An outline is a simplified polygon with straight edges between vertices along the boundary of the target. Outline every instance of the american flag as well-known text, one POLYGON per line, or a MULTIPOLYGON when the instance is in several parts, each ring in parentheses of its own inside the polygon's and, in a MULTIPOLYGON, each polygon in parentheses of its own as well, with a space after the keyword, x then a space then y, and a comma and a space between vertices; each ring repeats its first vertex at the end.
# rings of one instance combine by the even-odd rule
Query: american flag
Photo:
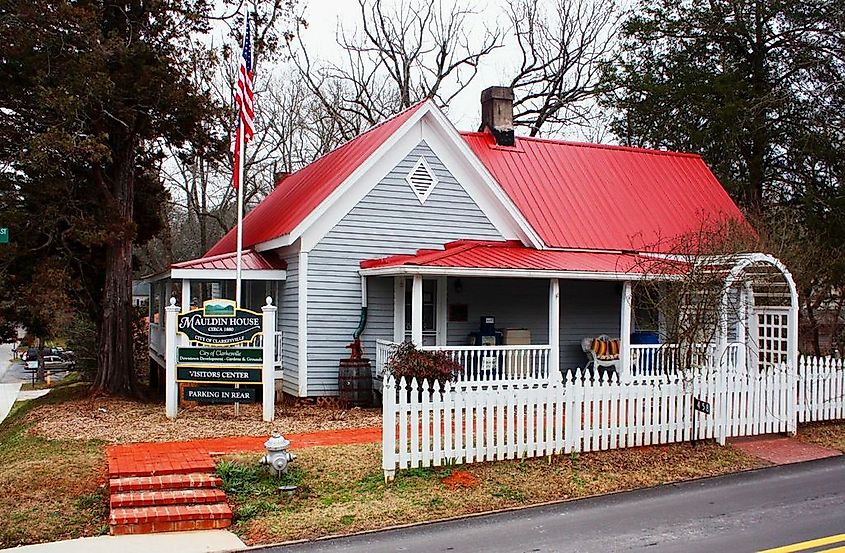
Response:
POLYGON ((238 112, 235 135, 232 147, 234 162, 234 169, 233 186, 237 189, 240 185, 239 181, 241 157, 242 152, 240 151, 241 137, 239 133, 243 132, 243 141, 244 145, 252 139, 254 131, 253 123, 254 113, 254 98, 252 78, 253 78, 250 30, 248 14, 245 15, 245 26, 242 55, 240 59, 237 78, 234 90, 235 101, 238 112))

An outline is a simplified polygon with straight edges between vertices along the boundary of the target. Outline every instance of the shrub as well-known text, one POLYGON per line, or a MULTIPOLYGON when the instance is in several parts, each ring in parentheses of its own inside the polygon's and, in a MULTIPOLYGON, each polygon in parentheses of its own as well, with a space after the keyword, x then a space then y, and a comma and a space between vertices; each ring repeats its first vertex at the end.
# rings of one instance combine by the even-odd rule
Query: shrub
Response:
POLYGON ((435 381, 442 383, 453 380, 458 372, 462 370, 461 365, 451 359, 445 352, 437 351, 425 351, 417 349, 412 342, 404 342, 398 346, 394 353, 390 356, 386 370, 397 379, 403 377, 408 381, 415 377, 417 381, 426 380, 433 383, 435 381))

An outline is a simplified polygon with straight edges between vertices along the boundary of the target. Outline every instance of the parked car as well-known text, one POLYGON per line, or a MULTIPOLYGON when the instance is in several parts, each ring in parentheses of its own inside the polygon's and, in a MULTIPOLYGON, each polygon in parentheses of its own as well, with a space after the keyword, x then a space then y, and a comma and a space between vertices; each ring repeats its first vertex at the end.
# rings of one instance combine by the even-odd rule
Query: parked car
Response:
MULTIPOLYGON (((74 362, 68 360, 58 355, 44 355, 44 364, 45 370, 51 371, 70 370, 74 368, 74 362)), ((27 370, 37 370, 38 366, 38 361, 37 357, 31 361, 27 358, 27 370)))

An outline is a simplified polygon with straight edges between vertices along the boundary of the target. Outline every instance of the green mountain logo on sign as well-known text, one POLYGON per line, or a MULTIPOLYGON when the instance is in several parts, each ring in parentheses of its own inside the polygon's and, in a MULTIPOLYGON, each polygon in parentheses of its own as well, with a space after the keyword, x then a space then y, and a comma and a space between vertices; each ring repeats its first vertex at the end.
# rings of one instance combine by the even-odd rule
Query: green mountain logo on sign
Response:
POLYGON ((204 316, 209 317, 231 317, 235 316, 236 306, 236 302, 232 300, 225 300, 218 299, 214 300, 208 300, 203 303, 203 308, 204 316))
POLYGON ((212 300, 204 303, 203 308, 192 310, 179 315, 177 321, 177 332, 186 336, 189 341, 199 344, 213 346, 232 346, 252 342, 262 331, 262 314, 244 309, 236 309, 233 301, 229 311, 229 300, 212 300), (209 312, 208 307, 212 302, 214 306, 209 312))

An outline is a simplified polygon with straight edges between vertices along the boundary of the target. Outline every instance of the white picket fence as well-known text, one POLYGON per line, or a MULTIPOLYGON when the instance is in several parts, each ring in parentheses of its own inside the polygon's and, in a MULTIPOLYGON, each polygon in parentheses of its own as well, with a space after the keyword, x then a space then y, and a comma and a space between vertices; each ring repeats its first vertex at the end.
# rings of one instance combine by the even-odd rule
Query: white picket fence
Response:
POLYGON ((798 420, 819 420, 843 417, 842 387, 845 377, 842 363, 802 358, 797 372, 784 365, 751 372, 731 367, 651 382, 620 383, 616 376, 593 378, 593 373, 577 370, 544 381, 478 382, 473 387, 464 383, 436 383, 398 380, 386 375, 383 382, 383 468, 387 479, 393 478, 397 469, 509 459, 688 441, 694 439, 714 439, 721 443, 730 437, 795 431, 798 420), (707 403, 709 414, 693 409, 694 398, 707 403))
POLYGON ((802 357, 799 362, 797 402, 798 422, 833 420, 845 418, 845 364, 842 359, 810 357, 802 357))

